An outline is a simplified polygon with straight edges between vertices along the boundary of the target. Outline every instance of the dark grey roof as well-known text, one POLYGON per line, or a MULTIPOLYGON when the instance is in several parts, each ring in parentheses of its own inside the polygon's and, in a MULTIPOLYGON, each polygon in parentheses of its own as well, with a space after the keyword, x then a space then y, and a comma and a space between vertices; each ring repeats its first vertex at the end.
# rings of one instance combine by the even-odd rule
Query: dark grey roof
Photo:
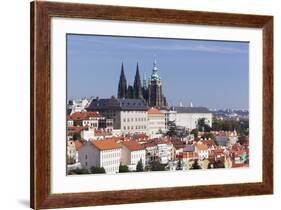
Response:
POLYGON ((115 110, 140 111, 144 111, 148 110, 148 107, 144 100, 140 99, 121 99, 111 98, 109 99, 93 99, 91 103, 87 109, 87 110, 92 111, 115 110))
POLYGON ((215 140, 219 146, 226 146, 229 140, 228 137, 224 136, 216 136, 215 140))
POLYGON ((183 150, 185 152, 194 152, 195 150, 195 146, 193 145, 186 145, 185 149, 184 147, 183 150))
POLYGON ((171 107, 171 110, 177 111, 179 113, 210 113, 212 112, 205 107, 171 107))

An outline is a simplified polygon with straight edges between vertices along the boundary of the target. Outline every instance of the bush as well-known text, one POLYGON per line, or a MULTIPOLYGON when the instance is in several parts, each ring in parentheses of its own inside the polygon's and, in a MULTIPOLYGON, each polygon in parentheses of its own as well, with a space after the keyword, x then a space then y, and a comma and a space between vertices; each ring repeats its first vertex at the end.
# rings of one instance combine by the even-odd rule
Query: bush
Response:
POLYGON ((182 160, 183 159, 179 158, 177 163, 177 167, 176 170, 182 170, 182 160))
POLYGON ((105 169, 103 167, 93 166, 95 167, 91 167, 91 173, 94 174, 100 174, 105 173, 105 169))
POLYGON ((129 172, 128 166, 124 165, 121 165, 120 163, 119 169, 119 173, 122 173, 129 172))
POLYGON ((193 164, 192 165, 191 169, 201 169, 200 165, 198 164, 198 160, 195 160, 193 164))
POLYGON ((165 169, 165 165, 160 163, 159 161, 152 161, 151 164, 151 170, 154 171, 164 171, 165 169))
POLYGON ((68 174, 71 175, 76 175, 85 174, 89 174, 89 170, 85 168, 80 168, 82 169, 79 168, 74 169, 70 170, 68 174))

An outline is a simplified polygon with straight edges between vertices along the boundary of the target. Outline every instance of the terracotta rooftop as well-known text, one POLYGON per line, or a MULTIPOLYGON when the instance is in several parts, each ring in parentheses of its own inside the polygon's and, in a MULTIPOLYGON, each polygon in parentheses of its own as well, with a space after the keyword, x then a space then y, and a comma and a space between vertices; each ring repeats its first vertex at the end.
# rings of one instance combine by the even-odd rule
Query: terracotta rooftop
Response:
POLYGON ((195 147, 197 147, 198 150, 208 150, 208 146, 204 144, 196 144, 195 147))
POLYGON ((198 158, 198 153, 194 152, 182 152, 184 153, 180 153, 180 156, 183 158, 198 158))
POLYGON ((165 115, 156 108, 152 107, 148 110, 148 114, 151 115, 165 115))
POLYGON ((141 145, 135 141, 132 140, 128 141, 124 141, 121 143, 131 151, 144 150, 145 148, 141 145))
POLYGON ((90 142, 94 145, 94 146, 100 150, 109 150, 114 149, 121 148, 121 145, 117 143, 116 142, 114 139, 106 139, 104 140, 94 140, 90 142))
POLYGON ((95 130, 95 135, 112 135, 112 131, 110 130, 95 130))
POLYGON ((71 115, 67 117, 69 118, 67 119, 74 120, 85 120, 90 118, 91 117, 100 117, 100 114, 97 112, 76 112, 71 115))
POLYGON ((213 140, 200 140, 200 142, 201 142, 209 147, 212 146, 217 146, 215 141, 213 140))

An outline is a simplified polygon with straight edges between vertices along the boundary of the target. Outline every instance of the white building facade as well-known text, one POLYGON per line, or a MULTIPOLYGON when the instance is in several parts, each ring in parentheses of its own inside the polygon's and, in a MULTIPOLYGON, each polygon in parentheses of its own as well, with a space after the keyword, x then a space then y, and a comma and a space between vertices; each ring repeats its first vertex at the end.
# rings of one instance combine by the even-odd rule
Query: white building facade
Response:
POLYGON ((173 159, 174 148, 172 143, 164 140, 158 140, 160 141, 155 140, 154 142, 150 143, 144 145, 146 149, 146 160, 147 164, 148 164, 153 161, 157 160, 162 164, 166 164, 173 159))
POLYGON ((90 169, 92 167, 102 167, 104 168, 106 173, 109 174, 117 173, 119 172, 119 168, 121 157, 121 145, 116 143, 113 139, 108 139, 104 140, 101 140, 89 141, 79 149, 79 160, 80 162, 82 167, 90 169))
POLYGON ((185 128, 190 130, 195 129, 198 127, 198 121, 203 118, 205 119, 205 123, 209 125, 211 128, 212 124, 212 114, 207 108, 201 107, 172 107, 172 110, 177 112, 171 115, 171 121, 174 121, 177 126, 180 126, 185 127, 185 128))
POLYGON ((163 132, 164 134, 166 131, 165 118, 165 114, 161 112, 157 109, 152 107, 148 111, 148 135, 152 138, 153 138, 161 137, 163 132))
POLYGON ((147 113, 148 107, 143 99, 121 99, 111 98, 109 99, 96 99, 92 100, 91 104, 89 105, 88 110, 93 111, 97 111, 108 119, 113 119, 113 129, 120 130, 122 134, 139 133, 147 133, 147 126, 148 120, 147 113))
POLYGON ((139 145, 137 142, 130 140, 132 141, 125 141, 120 144, 122 144, 121 163, 123 165, 127 165, 130 171, 135 171, 136 169, 136 167, 139 161, 142 161, 143 168, 145 168, 146 152, 143 146, 139 145))
POLYGON ((208 159, 209 155, 208 157, 209 153, 208 146, 204 144, 196 144, 195 147, 195 151, 198 155, 198 159, 202 160, 204 159, 208 159))

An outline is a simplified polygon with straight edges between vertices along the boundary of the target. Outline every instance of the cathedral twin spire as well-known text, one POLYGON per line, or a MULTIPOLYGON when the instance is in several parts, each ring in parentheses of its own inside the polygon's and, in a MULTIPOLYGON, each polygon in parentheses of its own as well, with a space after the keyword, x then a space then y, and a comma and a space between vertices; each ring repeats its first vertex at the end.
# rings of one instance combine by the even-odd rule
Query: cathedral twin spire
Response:
POLYGON ((118 90, 118 98, 130 98, 141 99, 143 98, 142 89, 141 79, 140 76, 138 62, 137 64, 135 77, 133 86, 129 85, 127 87, 127 83, 126 76, 125 76, 123 63, 122 61, 120 77, 119 81, 118 90))
POLYGON ((119 81, 118 90, 118 96, 116 97, 121 98, 126 98, 127 96, 127 81, 125 76, 123 62, 122 63, 121 68, 121 72, 119 81))
POLYGON ((135 76, 133 85, 127 85, 127 81, 125 76, 123 62, 121 66, 121 71, 118 88, 118 98, 122 99, 126 98, 127 99, 144 99, 147 103, 149 106, 154 107, 163 108, 167 106, 166 98, 165 97, 162 92, 162 84, 161 79, 158 73, 158 69, 156 65, 156 61, 155 59, 153 65, 152 74, 148 81, 144 76, 143 85, 142 87, 138 63, 137 63, 135 76))
POLYGON ((134 91, 134 98, 139 99, 139 98, 143 98, 142 91, 142 87, 141 80, 139 72, 139 67, 137 62, 136 72, 134 82, 134 87, 133 85, 134 91))

